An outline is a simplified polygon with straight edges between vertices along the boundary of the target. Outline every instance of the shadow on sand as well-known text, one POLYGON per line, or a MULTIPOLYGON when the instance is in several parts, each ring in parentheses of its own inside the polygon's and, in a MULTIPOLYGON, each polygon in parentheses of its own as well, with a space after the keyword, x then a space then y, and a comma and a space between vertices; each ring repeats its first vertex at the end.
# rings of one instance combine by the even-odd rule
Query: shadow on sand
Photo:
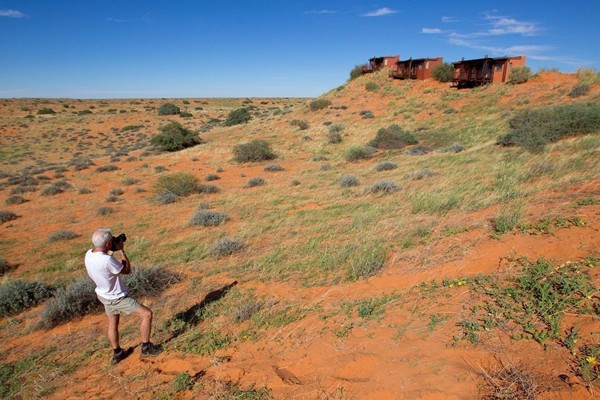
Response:
POLYGON ((239 282, 235 281, 221 288, 208 293, 202 301, 194 305, 185 311, 177 313, 174 317, 169 320, 168 325, 172 330, 172 335, 163 342, 164 345, 176 338, 188 329, 198 324, 203 318, 203 311, 206 306, 211 303, 219 300, 226 295, 228 291, 239 282))

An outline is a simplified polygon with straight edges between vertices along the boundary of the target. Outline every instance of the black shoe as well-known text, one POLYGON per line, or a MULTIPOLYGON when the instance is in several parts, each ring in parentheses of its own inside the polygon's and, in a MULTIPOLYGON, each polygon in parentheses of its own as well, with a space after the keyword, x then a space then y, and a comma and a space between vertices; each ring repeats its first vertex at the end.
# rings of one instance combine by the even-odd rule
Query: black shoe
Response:
POLYGON ((127 356, 127 352, 121 349, 119 352, 115 353, 113 353, 112 364, 112 365, 116 365, 117 364, 121 361, 125 359, 127 356))
POLYGON ((162 353, 163 349, 161 345, 157 345, 150 343, 147 345, 142 344, 141 355, 142 358, 151 357, 155 357, 162 353))

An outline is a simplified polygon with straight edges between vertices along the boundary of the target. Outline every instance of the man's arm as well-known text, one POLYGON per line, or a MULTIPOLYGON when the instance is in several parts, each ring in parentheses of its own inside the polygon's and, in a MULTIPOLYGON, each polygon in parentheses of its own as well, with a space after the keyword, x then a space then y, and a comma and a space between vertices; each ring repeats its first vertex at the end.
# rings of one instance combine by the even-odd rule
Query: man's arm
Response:
POLYGON ((123 268, 120 273, 120 274, 125 275, 127 275, 131 273, 131 266, 130 261, 127 256, 124 250, 125 249, 121 249, 122 257, 121 264, 122 262, 123 268))

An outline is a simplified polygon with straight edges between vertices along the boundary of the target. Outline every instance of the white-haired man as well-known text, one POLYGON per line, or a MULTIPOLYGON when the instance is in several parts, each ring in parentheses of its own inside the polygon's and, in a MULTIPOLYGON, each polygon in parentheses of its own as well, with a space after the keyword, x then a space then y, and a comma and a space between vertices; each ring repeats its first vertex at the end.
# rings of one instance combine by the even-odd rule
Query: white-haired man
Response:
POLYGON ((97 297, 104 306, 108 319, 108 337, 114 352, 112 362, 116 364, 125 358, 128 354, 120 348, 119 339, 119 317, 122 312, 129 314, 133 313, 141 317, 140 329, 142 338, 141 353, 141 358, 157 356, 162 352, 162 346, 151 344, 150 339, 152 320, 152 311, 147 307, 138 303, 134 298, 128 296, 128 291, 120 275, 127 275, 131 273, 131 264, 124 250, 124 241, 115 241, 115 246, 113 246, 114 239, 109 229, 102 228, 95 231, 92 237, 93 249, 88 250, 85 256, 85 265, 89 276, 95 283, 97 297), (111 247, 121 251, 122 257, 121 263, 112 256, 111 247))

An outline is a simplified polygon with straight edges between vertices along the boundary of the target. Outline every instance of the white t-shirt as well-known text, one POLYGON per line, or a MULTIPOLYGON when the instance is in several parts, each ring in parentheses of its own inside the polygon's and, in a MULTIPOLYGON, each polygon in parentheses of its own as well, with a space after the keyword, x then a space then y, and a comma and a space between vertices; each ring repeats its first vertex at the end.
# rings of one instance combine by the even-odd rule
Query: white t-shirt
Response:
POLYGON ((122 263, 118 262, 113 256, 100 252, 93 252, 90 248, 85 255, 85 264, 87 272, 91 279, 95 282, 97 295, 105 299, 111 300, 121 298, 128 294, 128 292, 119 274, 123 268, 122 263))

